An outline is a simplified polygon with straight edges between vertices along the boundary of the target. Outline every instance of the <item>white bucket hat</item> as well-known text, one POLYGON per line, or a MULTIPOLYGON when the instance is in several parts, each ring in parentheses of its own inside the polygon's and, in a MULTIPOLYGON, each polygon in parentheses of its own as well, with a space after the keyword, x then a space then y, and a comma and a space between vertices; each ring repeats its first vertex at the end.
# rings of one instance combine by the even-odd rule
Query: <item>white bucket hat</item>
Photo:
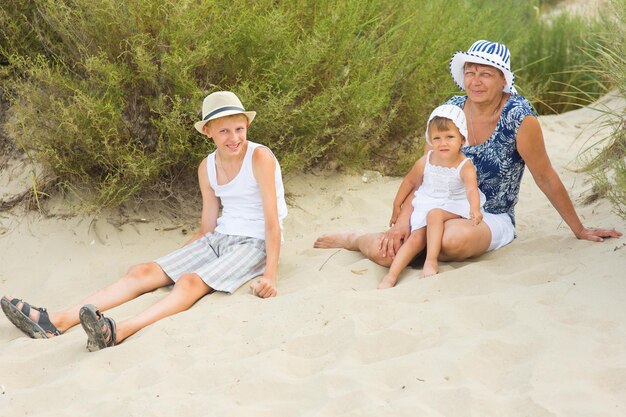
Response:
POLYGON ((247 118, 250 124, 256 116, 256 112, 252 111, 246 111, 238 97, 234 93, 227 91, 219 91, 210 94, 204 98, 202 109, 202 120, 195 123, 194 126, 200 133, 204 133, 203 130, 204 125, 209 121, 218 118, 238 114, 244 114, 247 118))
POLYGON ((510 53, 508 48, 504 45, 496 42, 492 42, 484 40, 479 40, 472 45, 467 52, 459 51, 454 54, 450 62, 450 71, 453 79, 460 89, 464 91, 464 67, 467 62, 485 65, 492 66, 502 71, 506 80, 506 85, 503 89, 504 93, 509 93, 513 95, 517 95, 517 91, 514 87, 514 75, 510 68, 510 53))
POLYGON ((461 108, 455 105, 445 104, 434 109, 429 118, 427 123, 425 136, 427 144, 432 146, 428 132, 430 123, 434 117, 438 116, 444 118, 451 120, 459 130, 464 139, 463 147, 469 144, 467 139, 468 133, 465 114, 461 108))

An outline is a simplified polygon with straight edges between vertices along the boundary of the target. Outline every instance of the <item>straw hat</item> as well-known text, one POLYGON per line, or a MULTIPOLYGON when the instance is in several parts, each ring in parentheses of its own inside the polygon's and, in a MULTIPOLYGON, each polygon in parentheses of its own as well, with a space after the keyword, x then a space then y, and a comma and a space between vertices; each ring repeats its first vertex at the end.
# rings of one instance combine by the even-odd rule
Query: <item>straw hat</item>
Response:
POLYGON ((256 112, 252 111, 246 111, 238 97, 234 93, 227 91, 219 91, 210 94, 204 98, 202 109, 202 120, 195 123, 194 126, 200 133, 204 133, 203 130, 204 125, 209 121, 218 118, 238 114, 244 114, 248 119, 250 124, 256 116, 256 112))
POLYGON ((454 54, 450 62, 450 71, 453 79, 460 89, 464 91, 464 66, 467 62, 485 65, 492 66, 502 71, 506 80, 506 85, 502 91, 515 95, 518 93, 514 87, 514 75, 510 68, 510 53, 508 48, 504 45, 496 42, 492 42, 484 40, 479 40, 472 45, 467 52, 459 51, 454 54))
POLYGON ((464 146, 468 145, 467 137, 468 133, 465 114, 461 108, 455 105, 448 104, 444 104, 433 110, 428 120, 426 130, 426 142, 432 146, 429 136, 429 125, 433 118, 438 116, 444 118, 451 120, 459 130, 464 139, 464 146))

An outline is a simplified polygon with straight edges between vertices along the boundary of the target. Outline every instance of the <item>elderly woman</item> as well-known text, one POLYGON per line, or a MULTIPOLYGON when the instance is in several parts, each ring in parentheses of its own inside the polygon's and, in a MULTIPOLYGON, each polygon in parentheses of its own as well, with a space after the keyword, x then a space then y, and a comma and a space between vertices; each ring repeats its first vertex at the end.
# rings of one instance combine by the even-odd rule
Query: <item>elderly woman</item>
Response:
MULTIPOLYGON (((606 237, 621 237, 621 233, 615 230, 584 227, 562 182, 552 166, 546 151, 541 128, 531 104, 524 98, 518 95, 514 87, 514 75, 510 69, 510 52, 504 44, 482 40, 474 43, 467 52, 456 52, 449 63, 453 80, 466 95, 453 97, 447 103, 461 107, 467 119, 469 145, 463 148, 463 152, 471 159, 477 170, 479 188, 486 196, 484 221, 475 227, 465 219, 446 220, 439 261, 462 260, 477 256, 506 245, 515 238, 515 227, 514 207, 517 202, 524 166, 527 165, 536 183, 578 239, 601 242, 606 237)), ((383 266, 389 266, 396 252, 409 233, 409 221, 412 209, 410 197, 403 204, 398 219, 387 232, 370 234, 341 233, 325 235, 318 238, 313 246, 320 248, 337 247, 360 251, 371 260, 383 266)))

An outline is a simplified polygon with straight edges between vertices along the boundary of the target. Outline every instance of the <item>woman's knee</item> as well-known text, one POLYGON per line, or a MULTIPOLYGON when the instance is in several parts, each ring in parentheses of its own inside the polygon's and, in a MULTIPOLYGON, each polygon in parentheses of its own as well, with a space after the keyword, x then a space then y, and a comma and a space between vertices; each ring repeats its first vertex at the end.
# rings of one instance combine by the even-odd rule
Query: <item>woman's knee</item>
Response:
POLYGON ((471 256, 470 246, 471 244, 471 233, 463 229, 457 229, 452 233, 444 233, 442 240, 442 248, 441 252, 447 257, 462 260, 471 256))
POLYGON ((388 267, 392 264, 392 260, 389 256, 384 256, 380 249, 378 244, 372 244, 367 251, 361 251, 368 259, 377 264, 384 267, 388 267))

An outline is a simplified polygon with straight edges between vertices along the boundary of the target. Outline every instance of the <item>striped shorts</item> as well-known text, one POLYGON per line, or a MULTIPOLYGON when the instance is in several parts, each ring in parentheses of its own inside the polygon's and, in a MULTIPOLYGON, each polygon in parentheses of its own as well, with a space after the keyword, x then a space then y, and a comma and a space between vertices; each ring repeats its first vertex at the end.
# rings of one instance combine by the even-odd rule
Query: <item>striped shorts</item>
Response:
POLYGON ((184 274, 196 274, 211 288, 217 291, 232 293, 249 280, 264 273, 266 262, 265 240, 245 236, 227 235, 216 232, 210 232, 191 243, 169 254, 154 260, 175 283, 184 274))

